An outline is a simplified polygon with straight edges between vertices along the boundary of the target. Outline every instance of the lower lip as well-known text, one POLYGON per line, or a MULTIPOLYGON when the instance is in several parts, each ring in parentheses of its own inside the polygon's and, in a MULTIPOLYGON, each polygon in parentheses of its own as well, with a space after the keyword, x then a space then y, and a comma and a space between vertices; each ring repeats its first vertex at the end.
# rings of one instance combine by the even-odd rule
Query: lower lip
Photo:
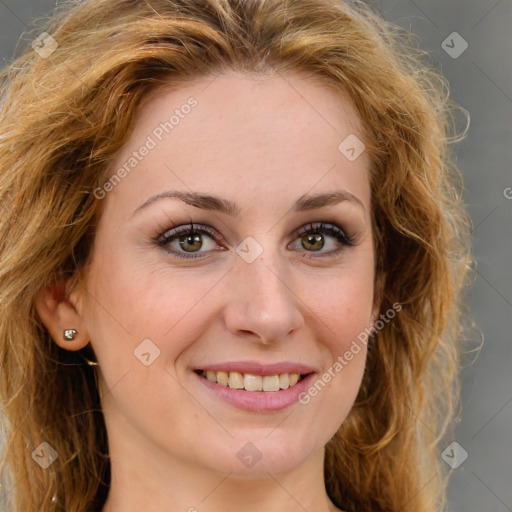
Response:
POLYGON ((314 373, 310 374, 293 386, 288 388, 273 392, 257 391, 248 391, 241 389, 233 389, 227 386, 222 386, 207 379, 193 372, 202 385, 203 385, 218 398, 242 410, 254 412, 275 412, 283 410, 298 401, 299 395, 306 390, 314 378, 314 373))

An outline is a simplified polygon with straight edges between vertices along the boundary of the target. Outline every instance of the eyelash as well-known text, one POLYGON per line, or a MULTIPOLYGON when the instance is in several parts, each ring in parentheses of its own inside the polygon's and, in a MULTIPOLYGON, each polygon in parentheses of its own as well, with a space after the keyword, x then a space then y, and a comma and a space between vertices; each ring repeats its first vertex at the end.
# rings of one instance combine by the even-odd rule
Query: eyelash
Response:
MULTIPOLYGON (((335 255, 342 251, 345 247, 350 247, 354 246, 355 237, 347 235, 344 231, 335 224, 321 222, 310 223, 295 231, 294 235, 299 238, 305 235, 312 234, 327 234, 339 242, 343 246, 335 250, 329 252, 323 256, 314 256, 321 258, 335 255)), ((206 226, 196 224, 195 226, 191 221, 190 225, 167 229, 157 237, 156 242, 158 246, 165 248, 173 240, 181 236, 191 234, 205 234, 218 243, 219 241, 214 231, 206 226)), ((204 252, 188 253, 180 252, 173 249, 166 251, 170 254, 179 258, 188 259, 204 258, 204 252)), ((321 252, 319 251, 305 251, 312 253, 321 252)))

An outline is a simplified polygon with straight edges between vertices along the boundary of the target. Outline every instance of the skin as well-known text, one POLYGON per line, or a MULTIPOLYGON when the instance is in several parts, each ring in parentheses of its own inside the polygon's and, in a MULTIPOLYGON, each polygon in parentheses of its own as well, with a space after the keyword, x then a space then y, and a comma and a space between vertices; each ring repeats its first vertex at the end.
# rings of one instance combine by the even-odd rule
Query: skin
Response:
POLYGON ((104 199, 85 290, 66 295, 64 285, 56 283, 39 294, 37 310, 58 345, 76 351, 91 341, 99 363, 99 379, 112 463, 112 485, 103 512, 164 511, 335 511, 325 491, 323 472, 324 447, 348 415, 360 386, 366 359, 366 346, 306 405, 297 402, 279 413, 245 412, 212 396, 192 371, 203 364, 239 360, 304 363, 314 367, 319 375, 328 370, 377 315, 379 305, 374 303, 374 256, 370 218, 369 158, 366 153, 350 162, 337 148, 349 134, 361 134, 361 123, 350 103, 309 78, 298 75, 258 75, 227 72, 214 79, 205 77, 173 91, 165 88, 147 97, 140 108, 132 135, 112 167, 114 173, 162 122, 193 95, 199 103, 104 199), (200 209, 176 199, 162 198, 133 213, 150 198, 167 190, 193 191, 219 196, 236 203, 241 212, 236 216, 200 209), (181 260, 153 241, 168 229, 193 223, 211 227, 219 240, 200 234, 200 243, 180 249, 177 239, 170 246, 184 255, 201 253, 202 258, 181 260), (295 230, 320 221, 338 226, 354 238, 354 246, 345 246, 326 233, 313 248, 295 230), (304 194, 313 195, 343 189, 358 198, 300 213, 291 211, 292 204, 304 194), (151 339, 161 352, 147 367, 133 355, 143 339, 151 339), (235 250, 250 235, 264 251, 249 264, 235 250), (249 469, 236 455, 250 441, 263 457, 249 469), (62 330, 74 327, 80 332, 73 342, 62 341, 62 330))

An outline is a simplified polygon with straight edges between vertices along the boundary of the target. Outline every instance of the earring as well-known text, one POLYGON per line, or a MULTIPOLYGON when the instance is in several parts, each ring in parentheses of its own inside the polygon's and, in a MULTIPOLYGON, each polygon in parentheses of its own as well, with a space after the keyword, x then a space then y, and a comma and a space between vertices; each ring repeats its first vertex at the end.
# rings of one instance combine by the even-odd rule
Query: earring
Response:
POLYGON ((69 341, 73 341, 78 333, 78 331, 74 329, 66 329, 68 330, 64 330, 63 336, 64 340, 69 341))

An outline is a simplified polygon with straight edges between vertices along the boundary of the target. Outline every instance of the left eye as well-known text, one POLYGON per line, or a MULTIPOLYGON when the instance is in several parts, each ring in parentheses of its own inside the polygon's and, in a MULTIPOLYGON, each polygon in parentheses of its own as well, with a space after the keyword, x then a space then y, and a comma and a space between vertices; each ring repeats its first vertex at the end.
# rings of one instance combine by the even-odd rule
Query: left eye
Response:
POLYGON ((327 224, 320 222, 305 226, 295 233, 300 239, 301 245, 305 248, 312 248, 312 250, 306 252, 318 252, 325 247, 325 236, 334 240, 334 249, 329 251, 322 251, 322 257, 327 256, 331 256, 337 254, 346 247, 354 245, 354 238, 349 236, 340 228, 333 224, 327 224))
MULTIPOLYGON (((210 250, 227 250, 218 245, 215 233, 209 228, 205 226, 195 225, 191 223, 189 226, 184 226, 169 230, 158 237, 157 241, 158 245, 167 249, 167 252, 181 258, 200 258, 202 253, 207 252, 209 250, 201 251, 204 245, 203 240, 205 236, 211 240, 210 246, 210 250)), ((300 239, 295 243, 300 242, 303 249, 310 253, 320 253, 322 257, 337 254, 346 247, 353 245, 353 239, 347 235, 344 231, 334 224, 326 224, 322 222, 306 225, 293 234, 300 239), (326 246, 325 237, 335 241, 330 244, 335 246, 329 251, 320 251, 326 246)))

